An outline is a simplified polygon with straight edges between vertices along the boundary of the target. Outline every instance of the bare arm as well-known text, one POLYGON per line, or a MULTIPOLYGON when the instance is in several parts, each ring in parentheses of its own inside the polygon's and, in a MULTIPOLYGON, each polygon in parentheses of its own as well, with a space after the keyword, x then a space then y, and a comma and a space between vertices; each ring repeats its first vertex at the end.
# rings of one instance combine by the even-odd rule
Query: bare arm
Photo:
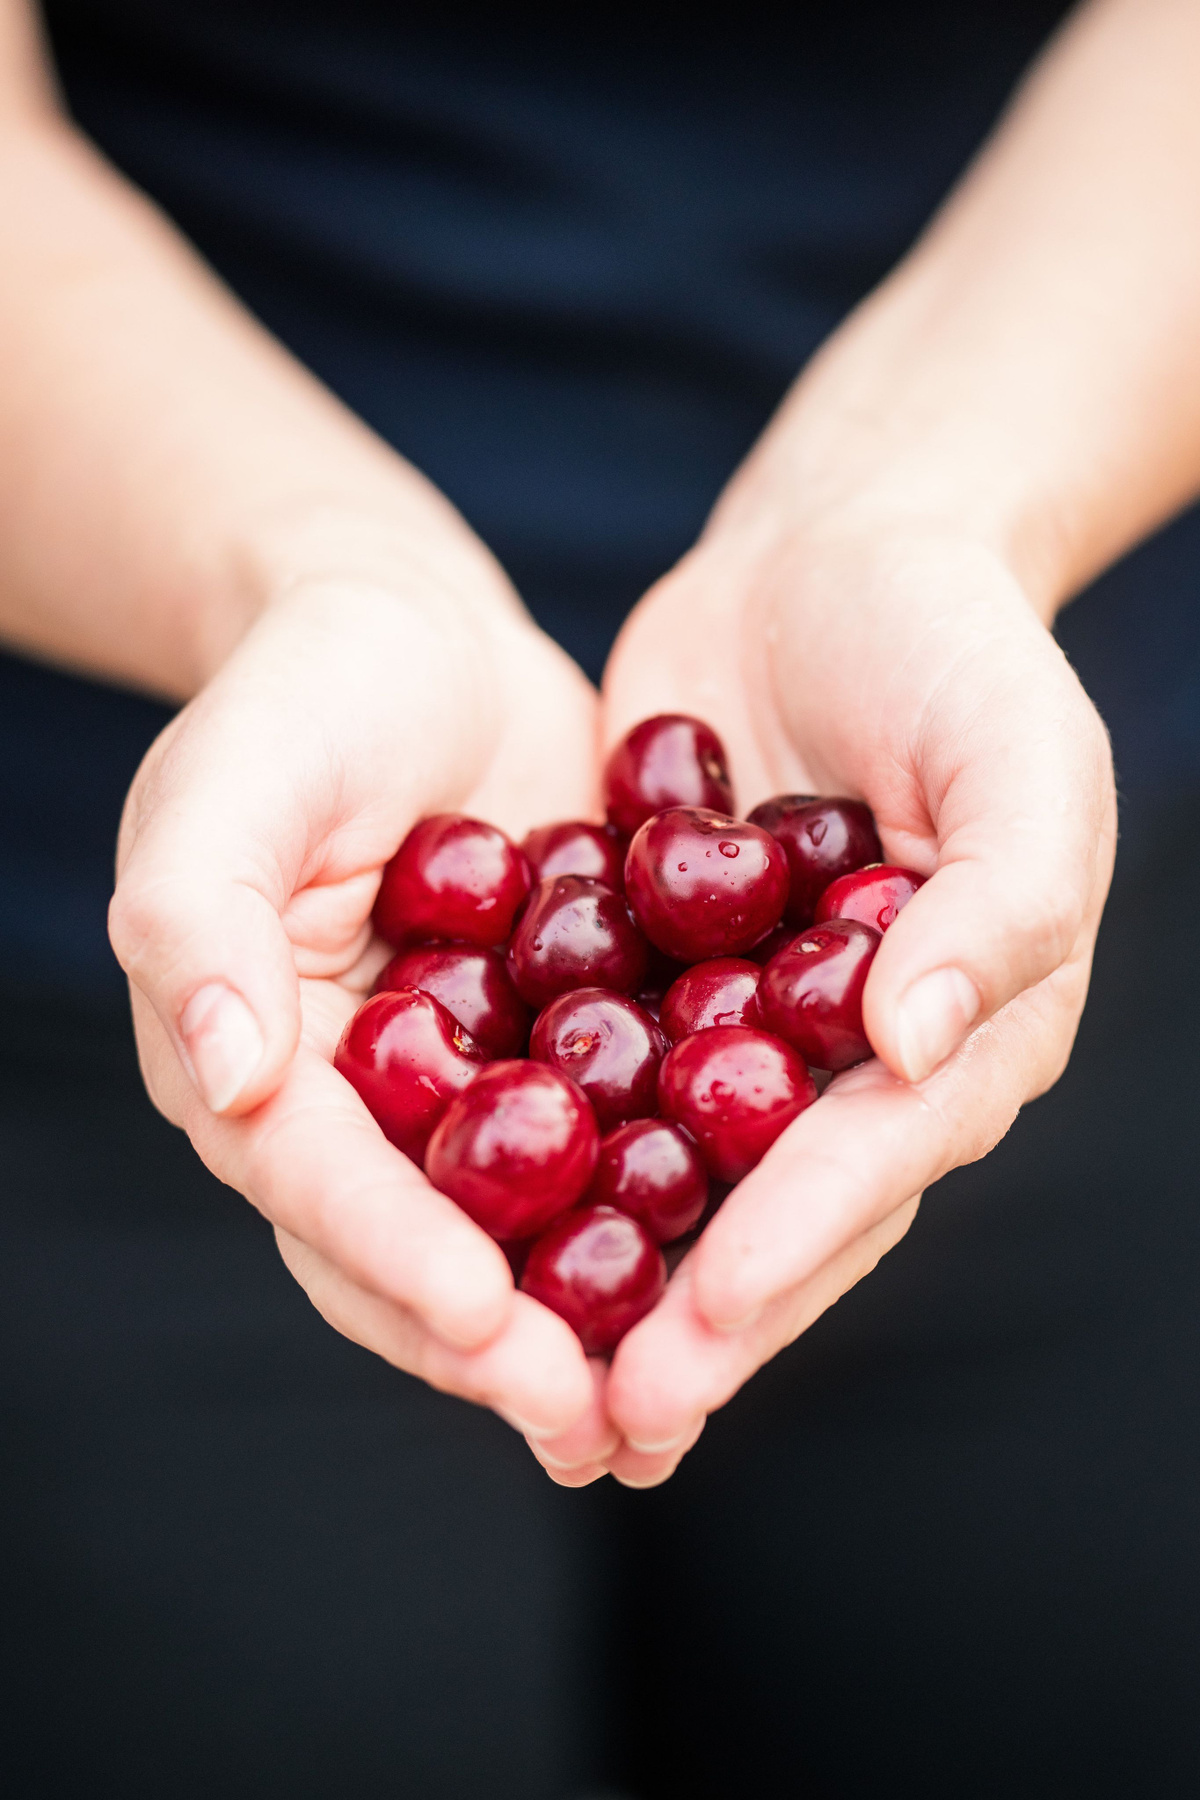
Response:
MULTIPOLYGON (((920 1191, 948 1169, 986 1154, 1025 1102, 1052 1084, 1067 1061, 1083 1002, 1116 839, 1111 757, 1102 725, 1044 625, 1089 577, 1200 490, 1200 7, 1192 0, 1099 0, 1076 13, 1024 85, 1000 128, 912 253, 815 358, 727 492, 695 550, 652 591, 627 626, 605 677, 608 734, 659 708, 705 712, 727 737, 743 802, 787 789, 863 794, 876 809, 888 857, 932 876, 885 936, 865 990, 865 1022, 879 1059, 840 1076, 726 1202, 654 1311, 620 1346, 610 1378, 609 1407, 629 1443, 661 1446, 659 1470, 680 1455, 708 1413, 860 1278, 909 1227, 920 1191)), ((599 1464, 586 1442, 570 1440, 585 1473, 599 1464)))
POLYGON ((0 486, 5 524, 0 540, 0 635, 12 645, 87 671, 181 699, 198 690, 274 595, 328 572, 378 582, 406 563, 409 595, 436 607, 449 592, 469 605, 508 610, 514 602, 498 569, 445 501, 308 373, 241 307, 158 210, 106 164, 59 112, 25 0, 0 0, 0 486))
POLYGON ((804 373, 745 475, 778 457, 781 496, 815 514, 850 498, 944 520, 992 544, 1014 564, 1046 612, 1197 494, 1200 484, 1200 11, 1194 0, 1096 0, 1074 14, 1022 86, 1001 125, 910 255, 834 337, 804 373))
POLYGON ((520 831, 540 818, 577 814, 593 804, 594 695, 577 668, 531 624, 494 561, 445 500, 322 388, 229 295, 158 212, 110 169, 58 114, 27 14, 16 0, 0 0, 0 633, 11 644, 87 672, 190 701, 146 756, 126 806, 110 932, 130 982, 142 1065, 151 1095, 214 1170, 273 1221, 284 1257, 318 1308, 346 1334, 428 1380, 539 1428, 565 1427, 593 1404, 594 1386, 578 1342, 561 1320, 516 1293, 502 1253, 385 1140, 330 1061, 339 1031, 373 979, 370 911, 381 867, 417 816, 460 806, 520 831))

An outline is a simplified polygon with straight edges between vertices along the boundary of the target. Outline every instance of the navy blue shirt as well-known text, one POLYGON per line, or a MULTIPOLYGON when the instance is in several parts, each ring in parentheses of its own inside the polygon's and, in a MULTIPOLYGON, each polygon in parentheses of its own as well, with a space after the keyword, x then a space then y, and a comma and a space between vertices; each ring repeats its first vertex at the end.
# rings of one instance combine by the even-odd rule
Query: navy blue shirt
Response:
MULTIPOLYGON (((253 310, 365 419, 440 484, 500 556, 541 621, 596 675, 625 610, 689 545, 724 482, 813 348, 906 248, 993 122, 1016 78, 1066 9, 1034 0, 933 0, 901 6, 856 0, 731 8, 709 18, 654 5, 504 9, 304 0, 51 0, 45 9, 64 88, 76 117, 121 169, 163 205, 253 310)), ((150 702, 0 657, 0 972, 33 985, 116 986, 102 927, 118 808, 141 753, 167 715, 150 702)), ((1200 526, 1190 518, 1115 572, 1063 627, 1082 672, 1113 726, 1126 787, 1146 791, 1200 774, 1200 526)))

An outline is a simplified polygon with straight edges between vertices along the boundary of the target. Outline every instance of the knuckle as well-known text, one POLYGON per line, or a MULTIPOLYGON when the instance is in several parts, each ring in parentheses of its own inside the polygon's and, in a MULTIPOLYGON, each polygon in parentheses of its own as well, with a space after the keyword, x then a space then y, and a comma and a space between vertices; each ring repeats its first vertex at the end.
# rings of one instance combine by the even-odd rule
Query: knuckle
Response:
POLYGON ((1075 883, 1066 879, 1058 879, 1042 890, 1038 902, 1031 912, 1030 924, 1039 964, 1046 968, 1056 968, 1068 958, 1076 942, 1083 923, 1085 902, 1075 883))
POLYGON ((170 915, 162 890, 135 875, 126 874, 120 880, 110 903, 108 917, 109 938, 118 961, 128 974, 145 968, 153 950, 169 931, 170 915))
POLYGON ((182 1111, 177 1104, 173 1084, 162 1079, 155 1060, 149 1058, 139 1051, 139 1061, 142 1078, 148 1097, 158 1113, 169 1123, 180 1128, 183 1123, 182 1111))

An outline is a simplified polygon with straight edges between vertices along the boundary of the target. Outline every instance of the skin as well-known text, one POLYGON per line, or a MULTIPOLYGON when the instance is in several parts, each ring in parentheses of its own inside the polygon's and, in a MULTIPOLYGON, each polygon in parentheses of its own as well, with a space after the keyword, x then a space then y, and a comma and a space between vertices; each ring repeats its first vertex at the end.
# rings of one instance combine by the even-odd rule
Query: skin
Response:
POLYGON ((9 643, 61 664, 189 702, 146 757, 125 811, 110 931, 130 988, 149 1093, 215 1171, 271 1219, 288 1266, 335 1328, 437 1386, 492 1406, 524 1432, 554 1480, 577 1487, 605 1473, 640 1487, 667 1478, 713 1409, 868 1271, 907 1229, 929 1181, 988 1150, 1066 1064, 1083 1002, 1116 836, 1111 760, 1102 724, 1046 630, 1059 606, 1105 564, 1191 498, 1200 486, 1200 11, 1188 0, 1108 0, 1084 8, 1035 69, 1005 123, 907 260, 816 357, 725 494, 695 549, 649 593, 624 629, 606 675, 603 714, 575 666, 531 625, 500 571, 452 508, 251 322, 156 212, 115 177, 57 115, 27 12, 0 0, 0 471, 13 523, 0 538, 0 630, 9 643), (383 1139, 329 1061, 339 1029, 386 955, 368 929, 380 868, 415 819, 459 807, 519 833, 545 819, 595 815, 597 756, 637 719, 665 709, 699 713, 723 735, 743 808, 781 789, 858 793, 875 808, 887 858, 932 876, 887 934, 866 988, 866 1021, 878 1059, 840 1076, 732 1196, 608 1369, 588 1364, 563 1322, 514 1291, 501 1253, 383 1139))

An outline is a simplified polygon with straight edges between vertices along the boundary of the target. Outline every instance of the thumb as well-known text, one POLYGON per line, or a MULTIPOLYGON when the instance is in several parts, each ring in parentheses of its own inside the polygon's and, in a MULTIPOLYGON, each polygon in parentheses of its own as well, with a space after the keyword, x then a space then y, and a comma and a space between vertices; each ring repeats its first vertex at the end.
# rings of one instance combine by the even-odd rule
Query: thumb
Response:
MULTIPOLYGON (((980 701, 969 723, 955 717, 927 726, 918 764, 927 793, 942 795, 931 811, 939 844, 937 869, 885 934, 864 992, 864 1023, 873 1048, 894 1073, 913 1083, 925 1079, 973 1029, 1023 991, 1052 975, 1095 930, 1107 890, 1115 844, 1115 796, 1110 747, 1102 722, 1059 652, 1045 639, 1046 649, 980 701)), ((1030 1071, 1039 1092, 1059 1070, 1030 1071)))
POLYGON ((117 886, 109 909, 109 934, 118 962, 155 1010, 203 1101, 215 1113, 243 1113, 275 1091, 296 1050, 300 1027, 299 984, 293 948, 281 917, 291 895, 276 841, 285 812, 276 793, 273 804, 246 772, 254 763, 232 755, 234 745, 195 744, 184 714, 153 750, 131 793, 122 827, 117 886))

